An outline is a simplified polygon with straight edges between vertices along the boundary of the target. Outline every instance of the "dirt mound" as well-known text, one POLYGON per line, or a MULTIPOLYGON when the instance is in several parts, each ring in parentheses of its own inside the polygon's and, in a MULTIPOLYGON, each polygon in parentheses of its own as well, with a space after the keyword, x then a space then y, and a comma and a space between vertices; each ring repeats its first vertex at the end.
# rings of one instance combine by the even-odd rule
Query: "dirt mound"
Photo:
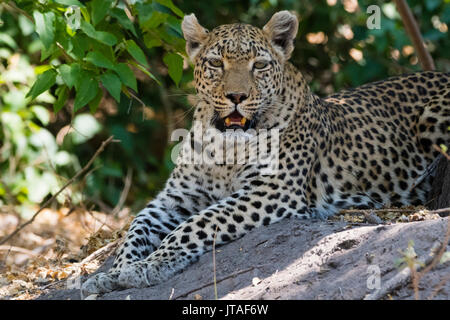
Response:
MULTIPOLYGON (((225 299, 362 299, 376 291, 378 286, 382 287, 402 271, 395 264, 407 255, 414 259, 414 252, 419 259, 426 260, 439 242, 444 240, 448 225, 448 217, 433 220, 385 225, 372 225, 339 221, 302 221, 291 219, 252 231, 244 237, 225 246, 216 249, 216 274, 218 298, 225 299)), ((99 299, 215 299, 213 254, 209 252, 182 273, 160 285, 142 289, 130 289, 112 292, 94 298, 99 299)), ((450 281, 446 281, 450 272, 450 261, 439 264, 424 276, 418 284, 419 298, 448 299, 450 292, 450 281)), ((80 291, 75 289, 48 290, 37 299, 80 299, 80 291)), ((414 291, 409 282, 401 284, 399 288, 386 294, 381 298, 394 299, 414 299, 414 291)), ((110 258, 98 271, 105 271, 111 264, 110 258)))

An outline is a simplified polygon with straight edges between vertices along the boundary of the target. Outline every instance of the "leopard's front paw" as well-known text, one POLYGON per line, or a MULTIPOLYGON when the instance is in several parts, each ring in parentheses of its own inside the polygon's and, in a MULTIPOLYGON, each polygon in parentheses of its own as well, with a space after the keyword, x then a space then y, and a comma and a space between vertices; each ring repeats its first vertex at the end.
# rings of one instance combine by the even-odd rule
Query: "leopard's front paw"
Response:
POLYGON ((169 269, 164 267, 159 261, 146 260, 135 262, 121 269, 118 280, 120 286, 124 288, 139 288, 152 286, 160 283, 168 279, 170 275, 169 269))
POLYGON ((100 273, 90 278, 82 284, 81 291, 82 297, 86 297, 92 294, 100 294, 110 292, 119 288, 118 273, 114 272, 115 273, 100 273))

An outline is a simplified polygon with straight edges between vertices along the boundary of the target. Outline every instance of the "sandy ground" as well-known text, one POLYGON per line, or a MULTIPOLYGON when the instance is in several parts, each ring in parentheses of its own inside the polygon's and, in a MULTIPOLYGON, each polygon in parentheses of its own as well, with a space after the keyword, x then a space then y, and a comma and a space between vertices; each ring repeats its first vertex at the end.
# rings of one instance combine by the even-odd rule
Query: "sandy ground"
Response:
MULTIPOLYGON (((216 250, 216 271, 218 299, 362 299, 376 290, 371 284, 377 285, 376 275, 379 270, 381 286, 400 272, 395 263, 406 249, 410 240, 414 240, 414 250, 419 258, 424 258, 429 255, 436 241, 443 241, 448 225, 448 217, 433 220, 385 225, 356 224, 342 221, 304 221, 290 219, 253 231, 242 238, 216 250)), ((201 256, 200 260, 170 280, 157 286, 141 289, 130 289, 112 292, 96 297, 96 299, 215 299, 213 280, 214 269, 212 252, 201 256)), ((425 276, 419 284, 420 299, 450 299, 450 281, 444 281, 450 273, 450 261, 439 265, 425 276)), ((80 299, 80 291, 75 289, 47 290, 37 299, 80 299)), ((383 299, 414 299, 414 292, 410 284, 406 284, 387 295, 383 299)), ((111 258, 98 270, 103 271, 111 265, 111 258)))

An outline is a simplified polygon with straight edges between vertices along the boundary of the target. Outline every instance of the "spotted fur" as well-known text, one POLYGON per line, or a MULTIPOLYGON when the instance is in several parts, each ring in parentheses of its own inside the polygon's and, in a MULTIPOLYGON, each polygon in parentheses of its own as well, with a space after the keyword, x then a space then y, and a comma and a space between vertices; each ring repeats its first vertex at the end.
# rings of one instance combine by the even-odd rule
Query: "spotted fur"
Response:
MULTIPOLYGON (((185 16, 183 29, 187 43, 186 51, 195 65, 194 71, 198 102, 194 118, 206 128, 224 129, 222 120, 236 110, 249 121, 247 126, 256 129, 280 129, 278 173, 270 175, 263 175, 264 164, 177 164, 163 191, 142 210, 133 221, 125 241, 119 250, 112 269, 89 279, 83 286, 83 293, 101 293, 121 288, 150 286, 168 279, 211 249, 216 233, 216 244, 220 245, 241 237, 252 229, 292 216, 300 218, 325 218, 346 207, 371 208, 424 204, 433 176, 427 173, 437 155, 432 144, 450 143, 450 73, 420 72, 372 83, 322 99, 312 93, 300 72, 288 62, 298 25, 296 17, 291 13, 284 11, 275 14, 263 29, 243 24, 222 25, 209 32, 199 25, 194 15, 185 16), (238 103, 229 97, 238 94, 238 103)), ((198 141, 183 144, 181 154, 194 150, 198 141)))

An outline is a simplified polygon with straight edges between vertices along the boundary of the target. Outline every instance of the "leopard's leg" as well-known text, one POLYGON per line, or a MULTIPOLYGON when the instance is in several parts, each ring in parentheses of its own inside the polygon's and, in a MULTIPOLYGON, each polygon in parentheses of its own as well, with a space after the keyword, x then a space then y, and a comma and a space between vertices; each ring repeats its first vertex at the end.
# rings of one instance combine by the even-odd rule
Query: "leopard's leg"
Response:
POLYGON ((122 269, 131 264, 145 258, 158 248, 162 240, 180 224, 192 215, 198 212, 209 205, 213 201, 218 201, 211 195, 206 196, 199 191, 181 187, 188 186, 188 183, 179 178, 176 179, 172 177, 168 182, 165 189, 158 195, 156 199, 150 202, 148 206, 139 213, 133 221, 128 232, 125 240, 119 249, 112 268, 106 273, 100 273, 92 277, 85 282, 82 287, 82 295, 88 294, 108 292, 119 288, 118 276, 122 269))
MULTIPOLYGON (((254 228, 276 222, 288 216, 301 214, 304 219, 308 214, 307 207, 299 203, 294 207, 290 201, 281 203, 275 199, 270 200, 263 194, 267 194, 267 186, 261 186, 249 191, 241 190, 205 209, 198 214, 191 217, 182 223, 162 241, 160 247, 144 260, 135 262, 122 269, 119 275, 119 282, 122 287, 144 287, 154 285, 168 279, 196 260, 204 253, 212 249, 214 238, 217 246, 241 237, 254 228)), ((282 196, 293 196, 287 193, 282 196)))
POLYGON ((145 258, 159 246, 162 239, 169 233, 181 222, 184 217, 180 214, 177 215, 176 212, 169 212, 158 198, 152 202, 136 216, 131 225, 124 241, 118 250, 112 268, 106 273, 99 273, 89 279, 83 284, 82 289, 83 295, 95 293, 99 293, 108 292, 119 288, 118 277, 121 269, 125 266, 145 258))

